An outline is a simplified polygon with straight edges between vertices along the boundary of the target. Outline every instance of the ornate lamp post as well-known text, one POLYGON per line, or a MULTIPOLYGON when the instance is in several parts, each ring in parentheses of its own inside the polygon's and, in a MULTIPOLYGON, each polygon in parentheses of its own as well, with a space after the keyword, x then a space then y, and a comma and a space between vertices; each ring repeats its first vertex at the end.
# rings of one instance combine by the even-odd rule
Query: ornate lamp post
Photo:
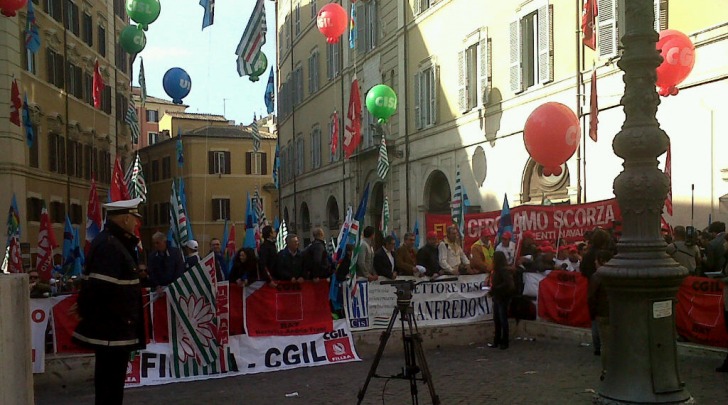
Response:
POLYGON ((624 159, 624 171, 614 180, 614 191, 623 214, 623 235, 618 245, 618 254, 598 271, 604 275, 610 306, 611 339, 607 343, 606 375, 595 400, 604 404, 632 404, 636 403, 663 404, 691 403, 692 399, 678 375, 674 306, 677 289, 688 271, 665 254, 666 245, 660 233, 660 218, 669 185, 666 176, 657 167, 657 158, 666 151, 669 139, 657 122, 656 115, 659 99, 655 89, 656 75, 655 69, 663 61, 656 49, 657 34, 654 30, 654 17, 653 0, 629 0, 619 3, 625 7, 625 34, 622 40, 625 52, 617 65, 624 71, 625 93, 622 99, 626 118, 621 130, 614 139, 613 148, 616 154, 624 159))

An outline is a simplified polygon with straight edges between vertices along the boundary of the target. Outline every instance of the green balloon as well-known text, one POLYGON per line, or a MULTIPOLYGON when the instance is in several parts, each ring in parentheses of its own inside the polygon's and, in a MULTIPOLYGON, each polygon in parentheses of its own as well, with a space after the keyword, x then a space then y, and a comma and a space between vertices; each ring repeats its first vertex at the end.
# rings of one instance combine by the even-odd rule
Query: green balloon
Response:
POLYGON ((146 44, 146 37, 144 31, 135 25, 129 25, 123 29, 120 35, 120 43, 122 47, 127 53, 132 54, 136 54, 142 51, 146 44))
POLYGON ((160 0, 126 0, 126 10, 129 18, 138 23, 143 30, 148 30, 148 25, 155 21, 159 16, 161 9, 160 0))
POLYGON ((268 64, 267 58, 265 54, 259 51, 257 58, 253 67, 254 70, 249 76, 250 81, 254 82, 259 80, 260 75, 264 74, 267 70, 268 64))
POLYGON ((366 105, 369 112, 376 118, 380 124, 386 123, 387 119, 395 113, 397 108, 397 95, 391 87, 383 84, 379 84, 370 89, 366 97, 366 105))

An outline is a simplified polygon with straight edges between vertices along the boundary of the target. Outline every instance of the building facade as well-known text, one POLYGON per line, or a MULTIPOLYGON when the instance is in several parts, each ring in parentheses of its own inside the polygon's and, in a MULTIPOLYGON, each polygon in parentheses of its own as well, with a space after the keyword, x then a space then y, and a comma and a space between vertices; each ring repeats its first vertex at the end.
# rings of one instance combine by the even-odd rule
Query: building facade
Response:
POLYGON ((116 42, 120 32, 128 23, 123 0, 106 1, 98 0, 33 0, 40 39, 40 49, 34 54, 25 49, 26 10, 20 10, 17 17, 0 17, 0 134, 0 205, 9 206, 13 193, 17 198, 20 213, 23 250, 25 259, 34 257, 43 203, 48 209, 58 243, 63 243, 63 228, 66 215, 80 231, 81 239, 85 238, 86 211, 91 177, 96 179, 101 200, 105 202, 116 155, 127 163, 132 149, 129 129, 124 121, 130 95, 131 59, 116 42), (12 79, 17 79, 21 97, 26 93, 35 136, 32 146, 27 146, 24 129, 9 123, 9 117, 12 79), (95 61, 99 62, 103 85, 101 109, 95 109, 93 103, 93 78, 95 61))
MULTIPOLYGON (((281 146, 281 210, 294 229, 322 225, 335 235, 348 205, 356 206, 366 183, 372 186, 365 225, 379 224, 384 196, 390 202, 390 228, 401 234, 418 222, 424 225, 427 213, 449 213, 458 169, 473 212, 499 210, 506 195, 511 206, 549 201, 570 204, 613 198, 612 182, 622 169, 622 160, 612 152, 611 142, 625 120, 620 101, 623 92, 622 73, 616 65, 621 53, 619 39, 624 33, 619 0, 598 0, 597 47, 594 51, 582 45, 580 30, 582 3, 565 0, 529 0, 518 2, 451 0, 377 0, 355 2, 357 38, 352 49, 345 33, 338 44, 328 44, 316 27, 316 12, 326 2, 313 0, 277 1, 279 142, 281 146), (523 128, 528 116, 539 106, 549 101, 564 103, 581 119, 581 136, 577 152, 563 165, 560 176, 544 175, 542 167, 531 159, 523 144, 523 128), (390 171, 383 181, 376 173, 379 139, 374 118, 363 108, 363 142, 350 159, 340 157, 352 78, 357 77, 363 102, 369 88, 384 82, 398 94, 398 111, 382 128, 387 141, 390 171), (590 79, 593 65, 597 73, 599 120, 598 141, 588 138, 590 79), (339 115, 338 152, 330 153, 332 117, 339 115)), ((717 136, 726 125, 727 109, 718 99, 728 87, 728 9, 708 0, 655 0, 656 30, 673 29, 686 33, 695 44, 695 66, 677 96, 664 97, 657 115, 662 127, 672 139, 672 191, 675 210, 670 223, 705 227, 710 219, 728 220, 728 158, 724 154, 726 138, 717 136)), ((344 0, 341 5, 349 12, 352 2, 344 0)))
POLYGON ((273 181, 273 171, 277 138, 275 134, 268 131, 267 120, 259 121, 261 144, 258 153, 253 153, 253 138, 250 126, 231 124, 221 115, 168 112, 159 120, 160 133, 175 134, 180 130, 183 148, 183 165, 178 164, 176 136, 167 137, 139 151, 148 192, 147 202, 143 208, 145 221, 141 231, 144 246, 150 246, 152 233, 160 231, 166 234, 170 226, 169 216, 170 198, 173 178, 183 178, 187 200, 187 219, 191 224, 193 235, 200 245, 200 253, 207 252, 211 238, 223 239, 225 220, 236 224, 237 246, 241 247, 244 235, 247 195, 253 196, 256 188, 260 194, 265 212, 271 224, 278 213, 278 193, 273 181))
POLYGON ((141 100, 141 91, 140 87, 132 87, 132 95, 136 108, 139 120, 140 134, 139 143, 134 145, 135 150, 142 149, 164 139, 160 133, 159 124, 160 119, 168 112, 178 112, 183 113, 189 106, 182 104, 175 104, 171 101, 148 95, 143 106, 141 100))

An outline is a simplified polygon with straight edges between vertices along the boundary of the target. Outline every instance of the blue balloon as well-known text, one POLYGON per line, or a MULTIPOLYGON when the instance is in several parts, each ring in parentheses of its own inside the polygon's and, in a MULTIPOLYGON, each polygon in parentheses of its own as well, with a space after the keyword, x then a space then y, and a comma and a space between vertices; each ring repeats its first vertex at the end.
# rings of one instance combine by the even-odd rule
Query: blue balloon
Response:
POLYGON ((175 67, 168 70, 163 77, 163 86, 165 91, 173 100, 173 104, 182 104, 182 99, 190 93, 191 89, 191 79, 186 71, 177 67, 175 67))

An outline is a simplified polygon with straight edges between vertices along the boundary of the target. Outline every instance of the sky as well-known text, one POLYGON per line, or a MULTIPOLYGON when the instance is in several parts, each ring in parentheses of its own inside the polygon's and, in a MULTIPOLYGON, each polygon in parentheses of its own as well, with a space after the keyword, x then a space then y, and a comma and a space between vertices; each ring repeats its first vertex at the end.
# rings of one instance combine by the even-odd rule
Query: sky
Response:
MULTIPOLYGON (((186 112, 197 113, 224 114, 227 119, 240 123, 250 124, 254 113, 259 116, 267 113, 263 99, 270 69, 275 63, 275 2, 265 1, 266 16, 268 31, 262 50, 267 56, 270 66, 258 82, 251 82, 248 76, 242 77, 238 76, 235 51, 252 12, 256 0, 216 0, 214 24, 201 31, 204 9, 199 4, 199 0, 161 0, 161 12, 159 18, 150 25, 146 33, 147 41, 145 49, 139 54, 144 60, 147 95, 172 100, 163 89, 162 80, 165 72, 172 67, 180 67, 190 74, 192 85, 190 94, 182 101, 189 106, 186 112)), ((134 65, 133 85, 137 86, 140 58, 136 58, 134 65)))

